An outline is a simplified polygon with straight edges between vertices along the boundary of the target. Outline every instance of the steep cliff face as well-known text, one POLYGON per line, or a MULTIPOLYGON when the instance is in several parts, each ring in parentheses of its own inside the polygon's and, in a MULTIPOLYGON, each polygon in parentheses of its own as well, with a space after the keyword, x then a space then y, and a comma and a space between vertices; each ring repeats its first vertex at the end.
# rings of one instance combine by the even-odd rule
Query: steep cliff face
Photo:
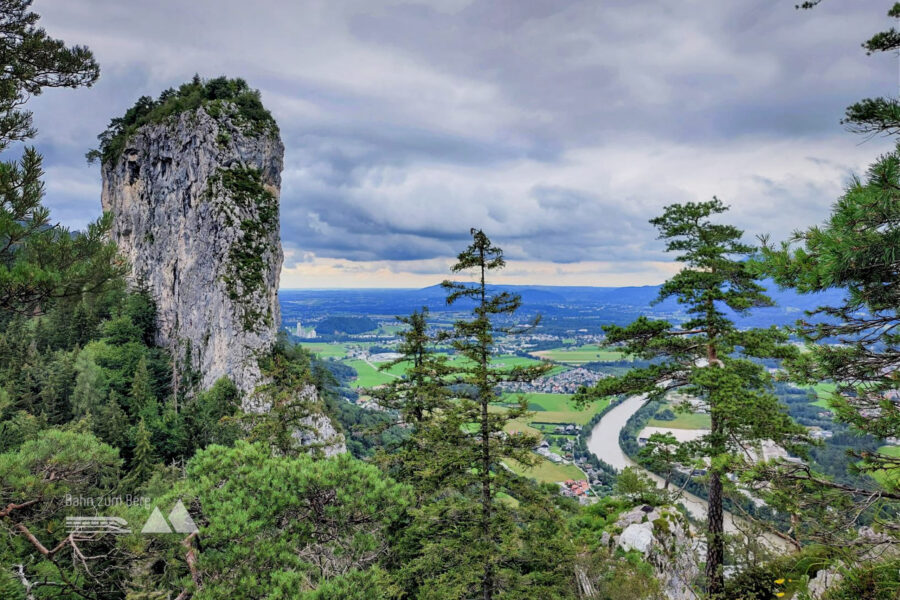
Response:
POLYGON ((250 392, 261 378, 255 354, 274 344, 280 315, 276 296, 282 259, 277 217, 283 147, 277 135, 246 136, 226 118, 214 119, 201 108, 163 123, 146 125, 131 137, 120 159, 103 165, 102 207, 114 214, 113 238, 132 266, 134 279, 147 286, 158 303, 158 343, 175 350, 178 357, 190 350, 202 376, 202 387, 209 387, 220 377, 229 376, 242 391, 250 392))
MULTIPOLYGON (((113 238, 131 265, 134 283, 147 286, 158 307, 158 342, 179 357, 190 356, 191 367, 201 374, 204 390, 222 376, 229 377, 244 393, 244 410, 258 412, 267 408, 252 392, 263 380, 257 358, 274 345, 280 322, 277 292, 283 256, 280 243, 278 208, 284 149, 275 128, 250 127, 239 118, 235 108, 227 103, 218 103, 215 110, 201 107, 168 117, 161 122, 144 124, 127 138, 120 153, 103 161, 102 208, 114 214, 113 238)), ((324 418, 315 420, 322 439, 335 435, 329 421, 324 418)))

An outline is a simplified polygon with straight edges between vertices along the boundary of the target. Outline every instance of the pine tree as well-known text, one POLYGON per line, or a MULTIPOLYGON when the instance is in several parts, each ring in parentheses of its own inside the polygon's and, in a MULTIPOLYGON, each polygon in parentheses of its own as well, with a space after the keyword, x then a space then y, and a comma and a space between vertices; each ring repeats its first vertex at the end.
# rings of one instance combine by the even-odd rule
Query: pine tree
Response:
MULTIPOLYGON (((777 246, 764 240, 761 270, 782 285, 807 295, 833 290, 847 290, 842 301, 819 307, 797 323, 791 331, 803 341, 807 351, 786 362, 791 378, 799 384, 834 383, 837 391, 826 397, 838 420, 878 439, 900 436, 900 319, 900 185, 900 144, 895 150, 881 156, 870 166, 865 177, 853 179, 823 225, 808 228, 777 246)), ((881 486, 849 485, 832 480, 807 465, 782 465, 768 475, 780 483, 779 507, 803 517, 807 535, 833 541, 831 536, 856 537, 859 516, 885 514, 890 522, 896 520, 896 502, 900 500, 900 459, 885 452, 856 452, 856 465, 863 473, 878 473, 881 486), (884 498, 895 504, 881 507, 884 498)), ((900 134, 900 98, 867 98, 848 107, 843 122, 852 131, 868 136, 900 134)), ((877 34, 862 45, 870 53, 900 50, 900 32, 893 28, 877 34)), ((895 3, 887 15, 900 19, 900 3, 895 3)), ((883 530, 896 534, 895 522, 883 530)))
POLYGON ((68 87, 73 88, 92 85, 99 76, 99 68, 90 50, 82 46, 66 47, 63 42, 49 37, 44 30, 36 26, 39 16, 29 11, 32 0, 5 0, 0 8, 0 36, 5 41, 0 52, 4 66, 3 85, 0 89, 0 151, 5 150, 11 142, 25 140, 34 136, 31 113, 22 107, 31 96, 39 95, 44 88, 68 87))
MULTIPOLYGON (((4 240, 0 253, 0 310, 28 314, 41 309, 48 300, 64 297, 73 297, 102 288, 110 279, 122 272, 123 265, 114 262, 115 246, 105 237, 112 220, 107 215, 89 226, 85 233, 73 236, 69 231, 50 222, 48 210, 43 206, 42 158, 33 148, 27 148, 21 160, 0 162, 0 239, 4 240)), ((5 0, 0 7, 0 57, 4 66, 0 91, 0 151, 6 150, 12 142, 26 140, 34 135, 31 113, 23 108, 26 101, 46 88, 89 86, 98 78, 99 69, 90 51, 82 46, 66 47, 63 42, 49 37, 44 30, 36 26, 38 15, 29 11, 31 0, 5 0)))
POLYGON ((650 435, 645 445, 638 453, 638 463, 650 471, 663 474, 664 480, 663 490, 668 490, 673 473, 679 464, 685 464, 689 459, 689 448, 679 443, 675 436, 670 432, 661 433, 657 432, 650 435))
POLYGON ((710 218, 728 210, 719 200, 668 206, 661 217, 650 220, 659 230, 669 252, 679 252, 677 260, 685 265, 681 271, 662 285, 657 302, 674 297, 686 310, 690 318, 679 327, 665 321, 641 317, 627 327, 605 326, 608 343, 622 344, 627 353, 651 362, 649 366, 630 370, 626 375, 604 379, 589 390, 579 391, 579 400, 623 394, 644 394, 658 400, 674 389, 707 403, 711 418, 711 431, 698 446, 700 455, 709 459, 706 574, 707 590, 711 598, 722 594, 724 583, 723 570, 725 547, 723 504, 725 475, 748 467, 746 457, 762 440, 771 440, 798 451, 803 429, 793 423, 771 390, 771 378, 766 369, 752 358, 785 358, 796 354, 795 347, 785 344, 788 335, 774 328, 739 330, 725 309, 740 313, 772 304, 743 259, 755 249, 741 242, 742 232, 733 226, 713 223, 710 218))

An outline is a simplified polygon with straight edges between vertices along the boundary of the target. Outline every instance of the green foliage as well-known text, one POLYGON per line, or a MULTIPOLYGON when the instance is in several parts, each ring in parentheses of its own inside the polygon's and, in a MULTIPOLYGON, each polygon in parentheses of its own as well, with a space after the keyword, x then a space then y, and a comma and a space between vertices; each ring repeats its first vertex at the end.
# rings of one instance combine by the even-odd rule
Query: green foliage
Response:
MULTIPOLYGON (((298 346, 291 346, 281 337, 270 352, 260 358, 259 366, 268 380, 255 389, 251 398, 263 412, 248 412, 235 418, 248 429, 247 440, 268 443, 276 453, 287 456, 294 456, 311 453, 319 454, 332 440, 318 440, 319 433, 316 427, 315 416, 323 414, 323 404, 316 393, 310 365, 311 356, 298 346)), ((229 418, 226 422, 235 422, 229 418)))
POLYGON ((67 229, 50 223, 49 212, 41 203, 43 197, 42 160, 34 149, 27 148, 21 161, 0 162, 0 239, 5 240, 0 252, 0 311, 31 314, 53 299, 77 297, 85 293, 99 290, 122 272, 122 265, 115 260, 115 247, 106 236, 112 222, 107 214, 88 226, 87 232, 73 234, 67 229))
POLYGON ((571 575, 574 547, 567 538, 564 518, 553 507, 556 489, 549 493, 504 468, 503 459, 533 466, 537 457, 530 451, 537 441, 533 436, 505 433, 505 426, 528 411, 524 397, 502 412, 488 409, 501 398, 496 389, 499 382, 531 380, 547 372, 547 366, 500 368, 494 364, 494 336, 516 332, 497 326, 496 319, 513 315, 521 303, 516 295, 488 292, 485 276, 504 265, 502 253, 481 231, 472 230, 473 242, 460 256, 453 272, 474 268, 480 279, 475 286, 446 282, 449 304, 466 297, 475 301, 471 320, 457 320, 452 331, 433 339, 428 332, 427 310, 399 319, 406 326, 398 350, 403 357, 383 368, 406 364, 406 376, 373 392, 381 404, 396 412, 412 433, 397 449, 388 449, 378 457, 388 472, 415 486, 417 501, 411 522, 398 534, 391 573, 408 596, 425 599, 467 597, 500 598, 572 598, 571 575), (433 350, 434 343, 448 340, 456 353, 467 359, 452 364, 433 350))
MULTIPOLYGON (((119 266, 113 264, 115 249, 106 237, 111 221, 107 216, 90 225, 86 233, 72 235, 67 229, 51 224, 48 210, 40 204, 43 196, 42 159, 33 148, 26 148, 21 161, 0 161, 0 239, 4 240, 0 254, 0 312, 34 313, 54 298, 76 297, 87 291, 99 289, 119 272, 119 266)), ((38 95, 46 88, 91 86, 100 74, 90 50, 81 46, 66 47, 62 41, 51 38, 37 25, 38 15, 29 11, 31 0, 3 0, 0 4, 0 36, 4 41, 0 50, 5 68, 0 79, 0 151, 7 149, 12 142, 25 140, 35 135, 31 113, 23 108, 28 98, 38 95)))
POLYGON ((671 432, 664 433, 653 433, 648 439, 646 444, 638 453, 638 463, 654 473, 664 473, 664 489, 668 489, 673 472, 678 465, 689 463, 690 454, 688 448, 680 444, 671 432))
POLYGON ((859 599, 872 600, 894 600, 900 593, 900 560, 893 559, 886 560, 857 565, 849 569, 842 570, 844 578, 824 595, 822 600, 855 600, 859 599))
MULTIPOLYGON (((390 597, 387 587, 389 583, 387 574, 376 566, 365 570, 352 570, 345 574, 323 581, 315 591, 302 595, 300 600, 384 600, 390 597)), ((278 598, 277 594, 269 597, 278 598)))
MULTIPOLYGON (((338 598, 340 590, 359 587, 350 598, 362 597, 362 590, 376 588, 384 573, 375 571, 368 573, 386 551, 386 531, 401 517, 408 503, 408 489, 384 476, 374 467, 346 455, 318 461, 306 456, 273 456, 268 445, 238 442, 233 449, 213 445, 199 452, 187 466, 187 479, 179 492, 200 526, 203 551, 198 553, 197 565, 202 585, 192 596, 198 600, 229 598, 338 598)), ((151 591, 160 583, 151 579, 142 583, 151 591)), ((160 502, 174 501, 174 495, 160 502)))
POLYGON ((421 312, 415 311, 408 317, 397 317, 398 321, 407 326, 400 334, 401 340, 397 348, 398 359, 380 366, 380 371, 386 371, 398 365, 406 365, 405 376, 370 391, 372 396, 385 408, 396 412, 399 416, 399 422, 412 430, 410 435, 396 447, 385 449, 378 458, 383 467, 402 481, 407 481, 421 491, 434 491, 436 484, 434 478, 429 476, 434 459, 432 449, 426 446, 430 443, 439 443, 444 426, 441 420, 443 414, 454 409, 451 400, 452 393, 446 382, 447 376, 451 373, 446 354, 436 354, 432 346, 435 341, 428 333, 428 310, 424 307, 421 312))
POLYGON ((170 117, 203 108, 211 117, 227 116, 252 136, 277 135, 278 129, 275 120, 262 104, 258 90, 251 89, 243 79, 229 79, 225 77, 203 80, 197 75, 190 82, 181 85, 178 89, 170 88, 162 92, 156 100, 146 96, 141 97, 122 117, 112 119, 106 130, 98 136, 101 147, 88 153, 89 160, 100 159, 103 164, 110 164, 120 158, 130 138, 144 125, 164 122, 170 117))
POLYGON ((154 418, 157 413, 157 401, 153 389, 147 362, 146 356, 141 356, 134 374, 130 391, 130 412, 132 416, 144 418, 154 418))
POLYGON ((715 223, 711 218, 728 210, 717 198, 707 202, 668 206, 661 216, 650 221, 658 228, 669 252, 679 252, 677 258, 685 267, 661 287, 659 300, 675 297, 690 317, 678 328, 668 322, 641 317, 628 326, 604 326, 609 343, 622 344, 628 354, 651 362, 645 367, 635 368, 620 376, 602 379, 590 390, 579 390, 580 401, 620 394, 643 394, 652 399, 662 399, 667 391, 675 389, 706 402, 711 416, 711 433, 691 445, 693 455, 710 459, 709 477, 707 577, 708 592, 713 595, 721 592, 724 582, 721 569, 724 559, 723 502, 725 473, 749 469, 745 449, 767 439, 800 453, 805 430, 794 423, 772 391, 771 376, 756 359, 784 359, 797 355, 796 349, 787 343, 787 334, 774 328, 738 330, 726 309, 739 313, 772 304, 743 257, 754 250, 741 242, 742 232, 733 226, 715 223))
POLYGON ((133 458, 131 462, 131 468, 125 482, 125 487, 133 489, 147 480, 153 472, 156 463, 154 459, 150 433, 142 417, 136 428, 134 435, 134 449, 133 458))
MULTIPOLYGON (((840 288, 847 291, 844 301, 821 307, 797 322, 792 331, 805 345, 806 351, 785 362, 791 380, 806 385, 833 383, 835 390, 826 399, 838 420, 878 439, 900 435, 900 410, 895 400, 900 387, 897 371, 900 360, 900 281, 896 251, 900 246, 900 148, 878 157, 864 177, 853 179, 823 225, 800 231, 779 245, 765 243, 759 269, 782 285, 809 294, 840 288)), ((805 466, 787 465, 771 470, 768 476, 779 483, 770 501, 781 510, 794 514, 802 534, 833 541, 856 536, 857 518, 896 520, 900 460, 886 452, 866 447, 862 439, 852 453, 860 472, 877 474, 884 488, 878 491, 871 482, 838 480, 805 466), (873 497, 889 499, 890 503, 872 501, 873 497), (842 514, 846 519, 834 519, 830 514, 842 514)), ((900 133, 900 108, 896 99, 868 98, 848 107, 845 122, 851 130, 869 135, 900 133)), ((864 45, 870 53, 896 50, 900 35, 894 28, 873 37, 864 45)), ((900 4, 895 3, 888 16, 900 18, 900 4)))
POLYGON ((632 467, 627 467, 618 474, 614 488, 615 492, 633 502, 638 502, 644 504, 658 505, 663 503, 664 496, 659 492, 655 483, 649 476, 645 475, 639 470, 632 467))
POLYGON ((46 88, 91 86, 99 76, 99 68, 90 50, 82 46, 66 47, 63 41, 51 38, 44 30, 36 25, 40 15, 29 11, 33 0, 3 0, 0 4, 0 36, 4 41, 0 54, 4 68, 0 83, 0 151, 5 150, 11 142, 27 140, 35 135, 31 113, 22 107, 30 97, 38 95, 46 88))
POLYGON ((643 560, 637 552, 624 553, 620 550, 612 551, 603 547, 580 559, 580 566, 584 571, 585 575, 591 582, 595 598, 599 600, 618 600, 626 598, 636 600, 662 600, 667 597, 663 592, 659 583, 655 577, 652 566, 643 560))
POLYGON ((196 394, 184 407, 181 414, 185 424, 186 441, 189 445, 184 454, 190 457, 197 450, 202 449, 212 444, 231 446, 242 434, 238 423, 228 417, 234 417, 240 413, 241 403, 241 394, 232 381, 223 377, 216 381, 209 390, 196 394))
MULTIPOLYGON (((117 451, 86 432, 86 424, 80 424, 67 430, 53 429, 40 432, 35 438, 25 442, 17 451, 0 454, 0 521, 7 533, 0 541, 0 561, 4 566, 21 565, 22 573, 29 581, 44 583, 34 589, 43 596, 49 590, 57 598, 94 598, 93 591, 122 589, 127 578, 127 561, 109 538, 91 542, 67 536, 64 527, 64 517, 74 514, 91 514, 87 508, 70 508, 66 503, 68 498, 98 498, 108 495, 117 485, 121 463, 117 451), (85 556, 84 560, 72 560, 73 556, 85 556)), ((4 589, 8 582, 1 582, 0 590, 4 589)))

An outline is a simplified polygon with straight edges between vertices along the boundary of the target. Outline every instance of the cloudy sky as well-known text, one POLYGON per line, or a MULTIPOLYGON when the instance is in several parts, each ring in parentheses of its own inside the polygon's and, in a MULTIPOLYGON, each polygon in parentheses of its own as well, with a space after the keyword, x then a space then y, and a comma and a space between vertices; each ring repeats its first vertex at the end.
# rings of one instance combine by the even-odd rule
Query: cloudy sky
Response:
POLYGON ((782 239, 793 229, 821 221, 849 178, 889 146, 886 139, 863 140, 846 132, 838 122, 845 106, 864 96, 896 94, 898 66, 895 56, 866 57, 859 43, 887 25, 888 0, 827 0, 815 11, 795 11, 795 0, 424 0, 189 0, 35 0, 34 7, 51 35, 92 48, 102 68, 101 80, 90 90, 51 90, 31 103, 40 132, 35 142, 47 161, 47 204, 62 223, 78 228, 100 214, 99 166, 88 166, 82 157, 111 118, 120 115, 141 95, 154 95, 198 74, 240 76, 262 91, 263 100, 278 120, 286 148, 280 216, 285 259, 282 288, 429 286, 445 277, 453 256, 466 245, 469 227, 481 227, 508 255, 504 282, 602 286, 658 283, 674 270, 647 222, 666 204, 718 196, 733 207, 729 219, 747 230, 748 240, 763 232, 782 239))

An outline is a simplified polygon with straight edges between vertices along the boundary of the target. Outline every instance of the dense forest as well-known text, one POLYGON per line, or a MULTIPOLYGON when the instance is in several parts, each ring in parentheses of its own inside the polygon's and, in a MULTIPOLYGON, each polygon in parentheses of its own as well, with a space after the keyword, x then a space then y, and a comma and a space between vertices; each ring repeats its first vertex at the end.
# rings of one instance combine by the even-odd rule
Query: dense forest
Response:
MULTIPOLYGON (((551 365, 509 366, 497 360, 496 339, 526 332, 538 322, 523 316, 523 298, 491 283, 507 263, 503 251, 475 227, 439 291, 460 315, 449 328, 434 329, 427 307, 399 317, 399 357, 384 368, 403 368, 402 375, 370 392, 382 411, 356 406, 345 366, 321 360, 283 337, 257 364, 268 382, 257 390, 270 410, 245 414, 240 390, 226 376, 204 390, 189 347, 176 352, 157 346, 157 306, 144 284, 133 279, 109 236, 109 214, 77 233, 55 223, 43 205, 42 156, 19 145, 35 136, 27 101, 45 89, 92 86, 100 70, 89 48, 67 45, 39 28, 29 0, 0 1, 0 47, 6 67, 0 88, 0 149, 22 156, 0 164, 0 599, 407 599, 750 599, 885 600, 900 597, 900 556, 897 552, 900 460, 882 442, 900 436, 900 262, 900 149, 882 156, 835 201, 829 220, 785 242, 749 246, 719 199, 670 205, 652 222, 680 270, 659 289, 659 298, 682 306, 689 318, 679 324, 645 317, 604 328, 607 341, 635 360, 616 362, 613 373, 575 395, 581 406, 613 400, 593 417, 592 426, 623 398, 643 394, 649 400, 623 431, 622 444, 640 466, 661 476, 660 487, 638 466, 618 472, 587 451, 588 426, 576 438, 573 451, 600 472, 599 496, 583 504, 508 468, 535 466, 538 437, 511 425, 530 410, 526 399, 500 403, 500 386, 546 376, 551 365), (712 422, 709 434, 688 443, 656 436, 641 448, 635 440, 641 418, 674 419, 680 408, 660 410, 671 391, 703 402, 712 422), (789 327, 761 327, 743 318, 772 305, 763 280, 806 294, 841 289, 844 301, 821 307, 789 327), (324 410, 343 432, 348 451, 331 457, 301 436, 315 410, 324 410), (828 413, 810 404, 807 388, 823 382, 834 384, 828 413), (707 513, 698 519, 682 505, 684 490, 706 498, 707 513), (838 420, 829 445, 810 439, 809 428, 838 420), (650 551, 624 540, 635 525, 653 537, 650 551), (755 451, 772 441, 790 455, 757 461, 755 451), (71 529, 72 518, 102 519, 105 530, 71 529), (300 392, 310 385, 319 393, 315 406, 300 392), (728 529, 727 511, 735 515, 743 530, 728 529), (475 274, 475 283, 458 283, 460 273, 475 274)), ((155 99, 145 97, 101 135, 95 158, 113 157, 140 126, 203 106, 235 111, 250 127, 278 128, 246 81, 198 78, 155 99)), ((874 97, 848 107, 844 123, 860 133, 895 135, 900 129, 900 101, 874 97)), ((865 42, 869 53, 900 50, 900 33, 891 28, 865 42)), ((377 327, 375 321, 335 317, 324 329, 359 334, 377 327)))

